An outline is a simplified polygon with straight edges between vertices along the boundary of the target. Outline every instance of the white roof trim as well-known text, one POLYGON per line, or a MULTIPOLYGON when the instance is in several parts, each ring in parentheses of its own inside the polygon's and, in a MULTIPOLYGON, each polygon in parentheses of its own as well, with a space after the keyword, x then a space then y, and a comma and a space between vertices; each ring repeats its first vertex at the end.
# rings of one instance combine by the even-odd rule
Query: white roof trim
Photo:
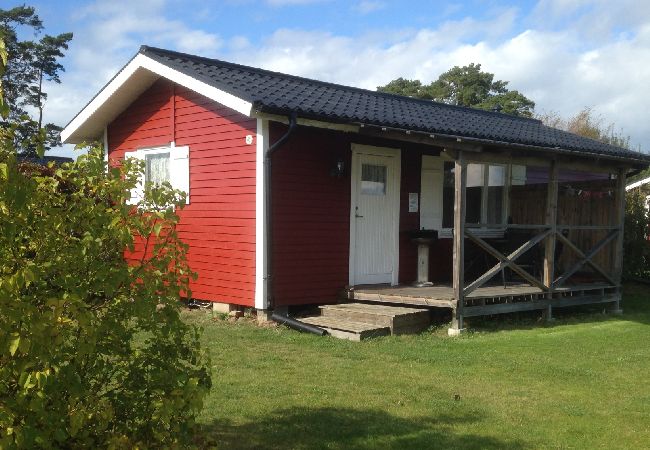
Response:
POLYGON ((242 114, 250 117, 252 112, 252 103, 242 99, 178 71, 152 59, 144 54, 138 54, 83 108, 61 132, 61 138, 64 143, 76 143, 99 138, 103 132, 104 127, 113 120, 134 100, 161 76, 165 78, 213 100, 242 114))
POLYGON ((646 184, 650 183, 650 177, 648 177, 643 179, 626 186, 626 191, 628 191, 646 184))

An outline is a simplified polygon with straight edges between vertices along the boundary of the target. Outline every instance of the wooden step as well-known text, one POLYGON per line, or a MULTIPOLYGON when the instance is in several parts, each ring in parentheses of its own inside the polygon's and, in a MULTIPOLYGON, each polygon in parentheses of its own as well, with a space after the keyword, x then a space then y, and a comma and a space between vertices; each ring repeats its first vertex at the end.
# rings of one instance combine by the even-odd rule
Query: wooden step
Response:
POLYGON ((392 334, 408 334, 421 332, 429 326, 430 322, 429 310, 407 307, 383 305, 364 303, 344 303, 342 304, 320 306, 321 315, 325 317, 330 317, 339 319, 365 323, 377 326, 386 326, 390 328, 392 334))
POLYGON ((323 328, 332 336, 337 338, 358 341, 374 337, 390 335, 390 328, 386 326, 378 326, 366 323, 325 316, 311 316, 298 319, 300 321, 323 328))

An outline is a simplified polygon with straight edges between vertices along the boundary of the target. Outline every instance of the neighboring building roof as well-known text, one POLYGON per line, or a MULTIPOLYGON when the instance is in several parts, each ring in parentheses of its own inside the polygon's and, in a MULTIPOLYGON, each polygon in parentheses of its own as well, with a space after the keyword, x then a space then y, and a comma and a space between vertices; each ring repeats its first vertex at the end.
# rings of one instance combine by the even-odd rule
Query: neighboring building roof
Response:
POLYGON ((650 184, 650 177, 647 177, 630 184, 626 187, 626 191, 629 191, 638 187, 640 187, 647 184, 650 184))
MULTIPOLYGON (((274 114, 287 114, 294 112, 302 118, 338 123, 363 124, 402 129, 479 140, 497 145, 512 144, 600 155, 650 163, 650 156, 606 144, 543 125, 539 120, 512 116, 507 114, 451 105, 335 84, 157 48, 142 46, 139 53, 123 70, 127 72, 128 67, 140 58, 142 67, 178 82, 189 79, 195 90, 205 94, 212 88, 221 102, 251 116, 256 111, 274 114), (232 98, 239 101, 229 105, 232 98)), ((109 90, 113 79, 66 128, 61 136, 76 138, 76 129, 82 126, 79 116, 94 103, 104 90, 109 90)))
POLYGON ((73 158, 68 157, 54 156, 32 157, 23 157, 19 156, 18 158, 20 161, 33 163, 41 165, 46 165, 51 162, 59 165, 65 163, 74 162, 73 158))

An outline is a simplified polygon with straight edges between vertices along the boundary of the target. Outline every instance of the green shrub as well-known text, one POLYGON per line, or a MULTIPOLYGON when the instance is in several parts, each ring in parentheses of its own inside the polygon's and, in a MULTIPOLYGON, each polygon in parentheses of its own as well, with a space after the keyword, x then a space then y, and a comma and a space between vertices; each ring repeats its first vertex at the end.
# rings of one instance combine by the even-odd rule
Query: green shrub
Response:
POLYGON ((626 208, 624 240, 624 254, 623 275, 627 278, 637 278, 650 279, 650 241, 647 239, 650 231, 650 216, 648 212, 646 201, 646 193, 641 189, 635 189, 627 193, 626 198, 626 208))
POLYGON ((147 190, 145 203, 138 209, 125 204, 142 168, 133 161, 107 171, 101 148, 92 148, 75 162, 58 168, 19 164, 10 140, 5 134, 0 152, 0 448, 67 447, 172 447, 185 445, 210 383, 207 355, 200 350, 198 330, 181 322, 179 296, 189 293, 188 281, 191 274, 186 261, 187 246, 179 240, 176 230, 178 219, 173 205, 183 207, 184 197, 167 186, 147 190), (147 251, 138 253, 138 260, 127 263, 123 254, 124 249, 137 250, 137 241, 142 241, 147 251))

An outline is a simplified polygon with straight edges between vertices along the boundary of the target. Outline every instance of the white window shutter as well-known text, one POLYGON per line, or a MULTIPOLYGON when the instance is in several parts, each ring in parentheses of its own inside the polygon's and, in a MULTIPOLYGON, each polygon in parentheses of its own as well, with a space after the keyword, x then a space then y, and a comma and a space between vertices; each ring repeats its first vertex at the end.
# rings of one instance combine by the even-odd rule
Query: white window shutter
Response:
POLYGON ((420 217, 420 229, 442 230, 443 204, 443 160, 439 157, 424 155, 422 157, 421 182, 420 217))
POLYGON ((170 179, 173 188, 180 190, 186 193, 186 203, 190 204, 190 181, 189 158, 189 147, 185 146, 173 147, 170 153, 170 179))
MULTIPOLYGON (((144 175, 141 174, 138 182, 135 187, 131 192, 131 198, 127 203, 132 205, 136 205, 142 201, 144 197, 144 175)), ((144 160, 144 153, 141 151, 135 151, 131 152, 125 152, 124 159, 132 158, 138 159, 140 160, 144 160)))

